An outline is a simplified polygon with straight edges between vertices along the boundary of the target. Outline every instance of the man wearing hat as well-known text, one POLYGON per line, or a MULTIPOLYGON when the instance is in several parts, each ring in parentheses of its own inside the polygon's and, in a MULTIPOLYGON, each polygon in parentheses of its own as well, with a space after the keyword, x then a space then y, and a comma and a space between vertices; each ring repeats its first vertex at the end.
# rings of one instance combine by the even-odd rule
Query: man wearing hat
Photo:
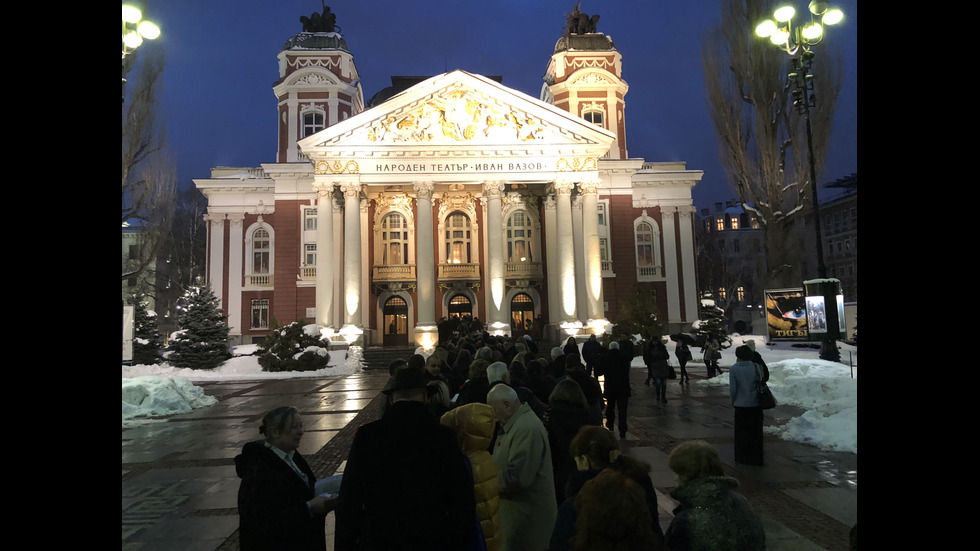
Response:
POLYGON ((424 404, 426 379, 421 369, 406 367, 396 371, 388 388, 384 390, 391 402, 381 419, 364 425, 356 432, 347 460, 336 508, 335 548, 339 551, 367 549, 424 549, 452 551, 466 548, 475 527, 475 510, 474 491, 469 469, 457 443, 455 431, 439 424, 424 404))
POLYGON ((736 463, 763 466, 763 411, 758 402, 757 383, 761 378, 761 374, 757 372, 757 367, 753 360, 753 350, 748 346, 742 345, 735 349, 736 361, 731 367, 729 373, 731 402, 735 411, 734 424, 734 458, 736 463))

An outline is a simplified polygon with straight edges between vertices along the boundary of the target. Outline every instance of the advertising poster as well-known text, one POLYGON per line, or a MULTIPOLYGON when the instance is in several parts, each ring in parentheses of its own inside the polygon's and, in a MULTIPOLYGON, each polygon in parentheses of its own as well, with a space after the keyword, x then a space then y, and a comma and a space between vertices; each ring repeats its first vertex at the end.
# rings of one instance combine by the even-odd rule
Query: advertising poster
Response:
POLYGON ((806 306, 808 329, 811 334, 823 334, 828 332, 826 305, 824 297, 819 295, 806 297, 806 306))
POLYGON ((765 290, 766 300, 767 324, 770 341, 806 341, 809 337, 807 322, 807 306, 803 289, 799 288, 787 289, 765 290))

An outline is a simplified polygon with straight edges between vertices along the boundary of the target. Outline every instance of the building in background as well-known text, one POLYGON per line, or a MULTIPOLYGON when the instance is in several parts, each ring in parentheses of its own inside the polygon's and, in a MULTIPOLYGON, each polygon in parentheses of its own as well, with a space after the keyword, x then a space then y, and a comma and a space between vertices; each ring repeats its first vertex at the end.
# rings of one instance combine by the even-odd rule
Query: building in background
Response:
MULTIPOLYGON (((702 207, 696 220, 698 276, 701 295, 711 293, 730 321, 732 332, 759 332, 765 325, 766 256, 763 231, 754 216, 743 211, 737 199, 714 203, 713 208, 702 207)), ((821 197, 820 216, 824 259, 828 277, 840 280, 845 302, 847 336, 852 339, 856 329, 857 291, 857 174, 852 174, 823 186, 826 198, 821 197)), ((807 212, 802 215, 801 244, 807 251, 801 273, 817 275, 817 263, 813 214, 807 212)))
POLYGON ((275 325, 301 320, 319 325, 323 333, 383 346, 433 346, 443 319, 475 317, 492 333, 516 335, 527 332, 552 341, 603 330, 615 317, 635 284, 655 293, 661 318, 670 331, 688 330, 698 314, 692 189, 704 174, 679 162, 651 162, 627 156, 625 121, 627 84, 621 73, 621 56, 610 38, 599 32, 566 32, 546 61, 545 81, 538 99, 504 86, 500 77, 487 77, 458 70, 430 77, 392 77, 392 87, 376 93, 366 105, 351 51, 339 32, 306 29, 288 40, 279 55, 277 159, 257 167, 215 167, 209 178, 193 180, 208 201, 208 279, 223 304, 235 343, 257 342, 275 325))

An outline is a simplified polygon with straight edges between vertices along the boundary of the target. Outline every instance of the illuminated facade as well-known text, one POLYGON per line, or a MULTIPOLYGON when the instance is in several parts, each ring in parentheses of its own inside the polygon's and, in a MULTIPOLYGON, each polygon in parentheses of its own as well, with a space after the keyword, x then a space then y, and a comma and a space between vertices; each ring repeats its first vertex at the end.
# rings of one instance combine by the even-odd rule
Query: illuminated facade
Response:
POLYGON ((257 168, 214 168, 209 179, 194 180, 208 199, 208 275, 237 342, 249 344, 265 336, 275 321, 282 325, 298 320, 318 323, 326 333, 361 336, 365 345, 430 346, 437 340, 436 324, 443 318, 470 315, 479 319, 491 333, 516 334, 527 332, 555 341, 571 333, 583 335, 616 320, 616 314, 636 282, 656 293, 661 315, 671 330, 685 329, 697 318, 692 189, 703 175, 680 162, 652 163, 626 156, 625 97, 628 87, 621 77, 620 53, 602 33, 563 36, 550 60, 539 100, 511 89, 494 79, 457 70, 421 81, 367 110, 352 57, 339 33, 301 33, 291 38, 280 55, 278 158, 257 168))

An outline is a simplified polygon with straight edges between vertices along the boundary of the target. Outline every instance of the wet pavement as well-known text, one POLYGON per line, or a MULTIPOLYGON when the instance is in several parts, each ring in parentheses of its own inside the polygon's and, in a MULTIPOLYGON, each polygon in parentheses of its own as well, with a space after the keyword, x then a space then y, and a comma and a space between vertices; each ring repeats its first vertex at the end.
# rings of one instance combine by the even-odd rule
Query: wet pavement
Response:
MULTIPOLYGON (((219 400, 217 404, 122 431, 122 551, 221 551, 238 549, 237 478, 232 460, 246 442, 259 439, 258 426, 264 412, 281 405, 294 405, 303 415, 305 432, 299 448, 319 478, 341 472, 356 428, 377 418, 387 371, 370 369, 354 375, 330 378, 194 383, 219 400)), ((658 492, 661 524, 666 528, 672 517, 674 502, 669 495, 677 480, 667 466, 668 451, 684 440, 703 439, 715 444, 729 473, 740 481, 740 488, 764 518, 769 551, 848 550, 849 531, 857 522, 857 455, 845 452, 831 452, 765 435, 765 467, 738 465, 733 460, 733 414, 726 387, 699 385, 699 366, 693 365, 690 385, 669 380, 666 405, 655 402, 653 388, 644 386, 645 369, 632 370, 633 394, 629 404, 629 428, 622 449, 652 465, 651 479, 658 492)), ((765 412, 766 426, 778 425, 802 413, 798 408, 782 405, 765 412)), ((328 549, 332 549, 333 514, 328 515, 328 549)))

